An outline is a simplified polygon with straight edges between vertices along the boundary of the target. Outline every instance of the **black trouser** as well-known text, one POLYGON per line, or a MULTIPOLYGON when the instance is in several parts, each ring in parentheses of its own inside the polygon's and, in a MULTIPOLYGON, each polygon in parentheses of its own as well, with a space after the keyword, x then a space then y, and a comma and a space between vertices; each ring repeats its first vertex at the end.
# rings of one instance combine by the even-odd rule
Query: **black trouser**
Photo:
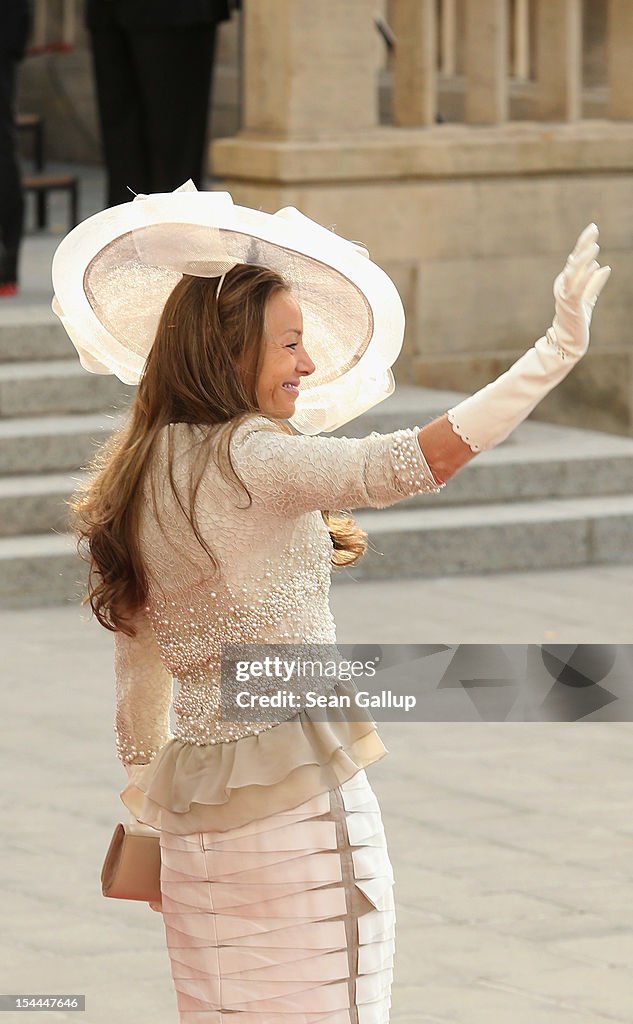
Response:
POLYGON ((17 154, 17 144, 15 124, 15 88, 18 59, 15 54, 0 48, 0 284, 17 281, 18 253, 22 234, 24 211, 24 201, 21 186, 21 180, 17 154))
POLYGON ((171 192, 191 177, 201 189, 205 171, 206 128, 210 98, 216 23, 152 27, 128 27, 121 24, 114 5, 104 5, 100 15, 91 26, 91 34, 96 87, 105 163, 108 177, 107 206, 132 200, 132 193, 171 192))

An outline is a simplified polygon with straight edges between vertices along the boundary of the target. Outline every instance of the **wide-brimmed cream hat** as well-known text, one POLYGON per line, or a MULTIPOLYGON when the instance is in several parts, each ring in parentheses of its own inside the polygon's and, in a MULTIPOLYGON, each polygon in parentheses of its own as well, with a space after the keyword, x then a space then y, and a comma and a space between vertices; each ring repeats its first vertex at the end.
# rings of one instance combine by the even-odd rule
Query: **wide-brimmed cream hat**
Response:
POLYGON ((165 302, 183 274, 219 278, 237 264, 261 265, 282 273, 303 311, 305 347, 317 369, 303 378, 290 424, 303 434, 333 431, 390 396, 396 387, 391 367, 403 347, 404 311, 397 289, 386 273, 370 260, 366 249, 333 233, 290 207, 273 215, 235 205, 228 192, 198 191, 190 181, 172 193, 152 194, 100 212, 75 227, 59 244, 52 261, 53 305, 79 355, 81 365, 92 373, 115 374, 123 383, 138 384, 165 302))

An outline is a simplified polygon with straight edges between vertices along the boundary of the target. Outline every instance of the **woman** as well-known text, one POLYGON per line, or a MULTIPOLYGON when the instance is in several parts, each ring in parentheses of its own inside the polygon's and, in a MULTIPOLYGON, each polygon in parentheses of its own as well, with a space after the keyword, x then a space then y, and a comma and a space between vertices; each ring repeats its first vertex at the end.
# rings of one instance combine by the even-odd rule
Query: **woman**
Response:
MULTIPOLYGON (((117 751, 130 777, 121 799, 138 819, 160 830, 162 912, 181 1022, 222 1022, 229 1013, 243 1024, 308 1024, 382 1024, 389 1020, 395 939, 394 882, 379 807, 364 769, 387 753, 372 719, 331 711, 325 720, 308 708, 250 722, 231 714, 239 684, 222 674, 222 655, 229 643, 276 651, 280 645, 325 649, 337 639, 328 599, 331 568, 357 562, 366 548, 366 536, 341 509, 389 506, 419 491, 437 492, 476 452, 499 444, 586 351, 592 308, 610 270, 598 268, 595 226, 586 229, 555 286, 556 314, 553 326, 506 374, 432 423, 356 439, 314 436, 316 426, 330 431, 390 393, 389 368, 403 339, 396 289, 357 247, 289 211, 274 217, 233 208, 229 197, 148 197, 86 222, 63 242, 54 262, 55 307, 88 369, 140 381, 127 421, 101 449, 89 484, 72 501, 75 531, 88 544, 91 569, 88 598, 101 624, 115 631, 117 751)), ((330 695, 346 692, 340 679, 328 687, 330 695)))

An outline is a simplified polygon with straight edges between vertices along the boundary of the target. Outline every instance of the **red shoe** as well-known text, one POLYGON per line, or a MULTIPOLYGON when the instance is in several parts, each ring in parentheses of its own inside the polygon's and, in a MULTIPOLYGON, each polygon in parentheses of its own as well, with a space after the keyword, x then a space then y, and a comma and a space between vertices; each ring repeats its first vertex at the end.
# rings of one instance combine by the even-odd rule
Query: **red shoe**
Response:
POLYGON ((17 282, 7 282, 0 285, 0 297, 14 296, 18 294, 18 286, 17 282))

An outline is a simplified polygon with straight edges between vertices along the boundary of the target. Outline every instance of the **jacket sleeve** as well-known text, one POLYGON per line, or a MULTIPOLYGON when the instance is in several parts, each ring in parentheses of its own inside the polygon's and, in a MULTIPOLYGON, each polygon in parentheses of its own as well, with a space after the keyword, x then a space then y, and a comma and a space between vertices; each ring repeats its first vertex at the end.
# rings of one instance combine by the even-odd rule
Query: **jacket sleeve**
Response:
POLYGON ((436 481, 423 455, 418 439, 419 426, 388 433, 373 432, 362 438, 286 434, 272 420, 258 415, 244 422, 236 429, 231 448, 232 463, 255 501, 281 516, 296 515, 313 510, 338 510, 367 507, 384 508, 420 492, 438 493, 445 485, 436 481))
POLYGON ((116 737, 117 755, 126 767, 130 763, 148 764, 159 750, 172 736, 170 729, 170 713, 173 685, 172 675, 164 665, 145 608, 135 614, 134 623, 137 630, 136 638, 121 632, 114 633, 114 661, 116 704, 114 729, 116 737))

